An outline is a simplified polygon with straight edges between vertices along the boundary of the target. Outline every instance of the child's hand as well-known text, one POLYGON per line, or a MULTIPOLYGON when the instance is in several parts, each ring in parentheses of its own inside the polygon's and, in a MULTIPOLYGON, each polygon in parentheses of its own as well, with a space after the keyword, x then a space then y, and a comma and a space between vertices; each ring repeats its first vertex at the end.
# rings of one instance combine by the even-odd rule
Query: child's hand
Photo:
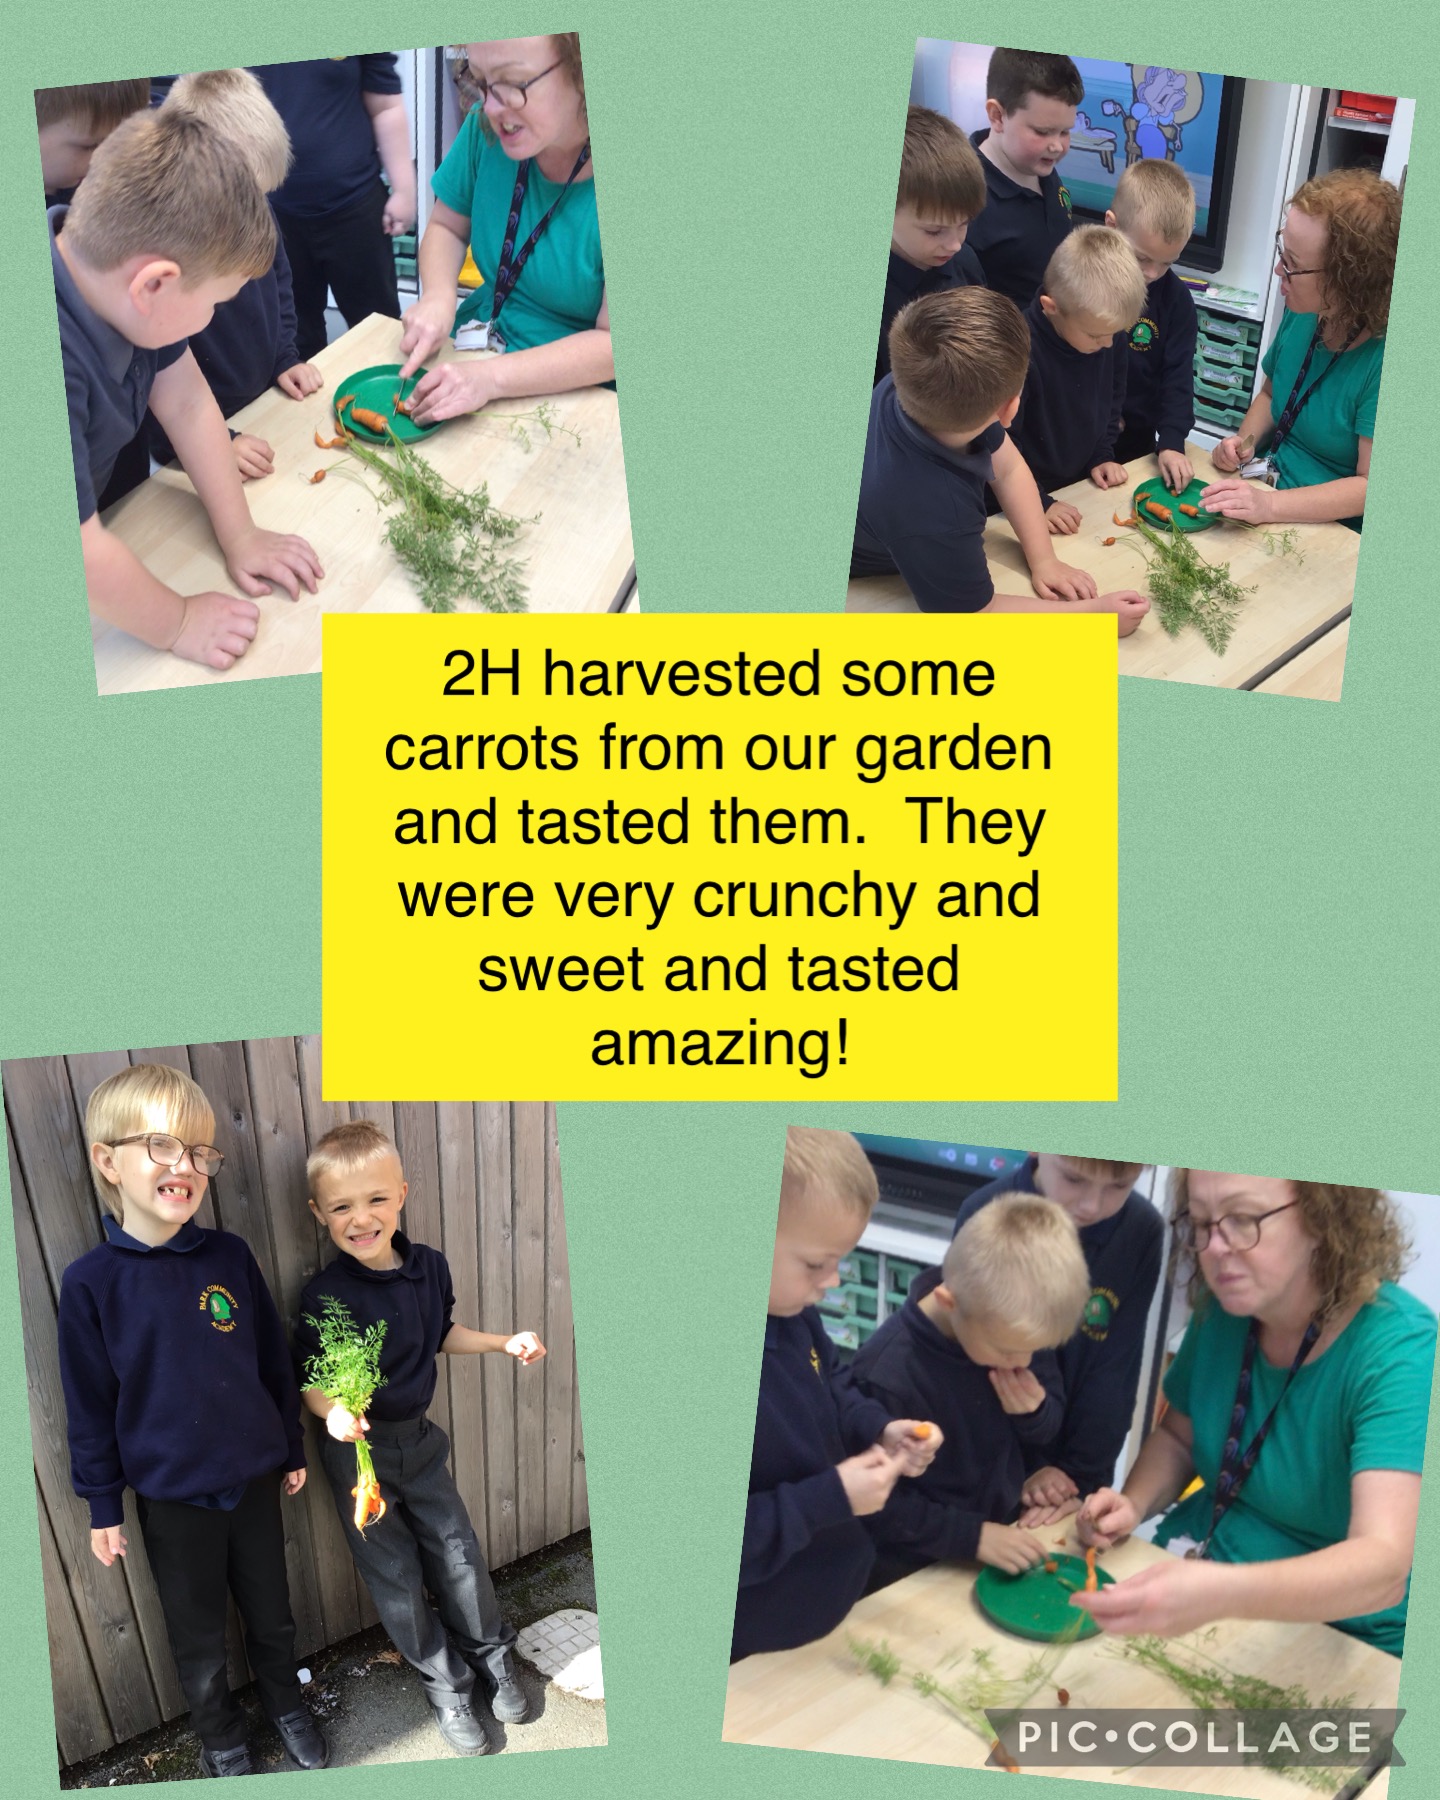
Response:
POLYGON ((1207 511, 1254 525, 1273 523, 1276 514, 1277 492, 1264 482, 1235 477, 1205 487, 1200 494, 1200 503, 1207 511))
POLYGON ((1078 531, 1081 521, 1081 515, 1078 509, 1069 503, 1057 500, 1052 502, 1045 514, 1047 528, 1052 535, 1071 535, 1078 531))
POLYGON ((1189 459, 1183 453, 1167 450, 1158 452, 1158 461, 1161 475, 1171 492, 1179 494, 1194 479, 1194 469, 1189 459))
POLYGON ((291 398, 299 400, 321 389, 324 385, 321 373, 312 364, 301 362, 285 370, 277 377, 276 385, 291 398))
POLYGON ((1080 1501, 1077 1485, 1064 1471, 1054 1466, 1046 1466, 1031 1475, 1022 1488, 1020 1525, 1029 1528, 1050 1524, 1078 1512, 1080 1501))
POLYGON ((982 1526, 977 1551, 978 1561, 1017 1575, 1045 1560, 1046 1552, 1040 1540, 1019 1527, 987 1522, 982 1526))
POLYGON ((836 1468, 852 1510, 857 1517, 882 1511, 901 1472, 901 1463, 879 1443, 866 1450, 839 1463, 836 1468))
POLYGON ((1074 602, 1096 598, 1098 591, 1094 578, 1086 572, 1075 568, 1052 556, 1041 560, 1031 570, 1031 587, 1039 598, 1055 601, 1074 602))
POLYGON ((265 440, 249 434, 241 433, 232 440, 232 449, 242 480, 249 481, 263 478, 273 473, 274 461, 272 448, 265 440))
POLYGON ((1087 1497, 1076 1521, 1077 1536, 1084 1545, 1105 1549, 1133 1533, 1140 1522, 1140 1516, 1132 1501, 1125 1495, 1109 1488, 1101 1488, 1087 1497))
POLYGON ((287 1471, 282 1478, 282 1487, 286 1496, 293 1498, 303 1489, 306 1479, 306 1470, 302 1469, 287 1471))
POLYGON ((900 1458, 902 1475, 911 1477, 920 1475, 933 1460, 945 1439, 939 1427, 930 1422, 905 1419, 890 1421, 882 1435, 881 1444, 891 1454, 900 1458))
POLYGON ((301 586, 313 595, 324 572, 312 547, 301 537, 268 531, 253 525, 249 531, 225 547, 226 561, 231 576, 246 593, 259 596, 278 587, 296 600, 301 586))
POLYGON ((259 611, 252 601, 217 592, 208 592, 184 597, 184 617, 180 632, 170 647, 177 656, 216 669, 228 669, 247 651, 257 632, 259 611))
POLYGON ((382 229, 388 237, 402 236, 413 230, 417 217, 417 202, 415 193, 397 185, 390 191, 382 216, 382 229))
POLYGON ((546 1354, 545 1348, 536 1335, 529 1331, 522 1331, 509 1338, 504 1346, 505 1353, 516 1358, 522 1366, 526 1366, 543 1358, 546 1354))
POLYGON ((92 1529, 90 1535, 92 1553, 107 1568, 113 1565, 116 1558, 126 1555, 127 1541, 119 1525, 106 1528, 92 1529))
POLYGON ((1090 478, 1094 484, 1103 489, 1124 485, 1129 481, 1128 473, 1124 466, 1114 461, 1109 461, 1093 467, 1090 472, 1090 478))
POLYGON ((357 1417, 337 1401, 325 1418, 326 1431, 334 1440, 341 1442, 356 1442, 369 1430, 368 1421, 363 1414, 357 1417))
POLYGON ((1009 1369, 993 1367, 989 1371, 990 1382, 1005 1412, 1014 1415, 1024 1415, 1036 1412, 1046 1398, 1044 1387, 1029 1369, 1009 1369))
POLYGON ((1096 610, 1112 612, 1117 615, 1119 637, 1125 637, 1134 632, 1150 609, 1150 603, 1147 597, 1133 590, 1117 590, 1099 596, 1095 604, 1096 610))

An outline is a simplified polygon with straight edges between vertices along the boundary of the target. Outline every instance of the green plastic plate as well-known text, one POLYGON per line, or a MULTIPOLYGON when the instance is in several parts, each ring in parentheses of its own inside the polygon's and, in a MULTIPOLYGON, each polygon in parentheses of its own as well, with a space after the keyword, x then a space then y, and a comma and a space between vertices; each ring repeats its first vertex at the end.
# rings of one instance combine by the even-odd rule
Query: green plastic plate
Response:
POLYGON ((1193 518, 1179 512, 1178 507, 1182 503, 1201 507, 1199 495, 1207 484, 1198 478, 1192 480, 1180 494, 1172 494, 1161 477, 1155 477, 1138 484, 1131 499, 1133 507, 1147 524, 1155 528, 1166 529, 1165 522, 1139 511, 1139 503, 1145 498, 1154 498, 1158 503, 1171 509, 1174 524, 1183 534, 1203 530, 1220 523, 1223 515, 1207 513, 1202 507, 1199 517, 1193 518))
MULTIPOLYGON (((1037 1565, 1018 1577, 988 1566, 979 1573, 974 1590, 977 1601, 992 1622, 1025 1639, 1052 1642, 1064 1638, 1078 1640, 1096 1635, 1100 1628, 1091 1618, 1069 1603, 1072 1590, 1083 1588, 1087 1569, 1082 1556, 1061 1553, 1048 1559, 1056 1564, 1055 1574, 1047 1573, 1043 1565, 1037 1565), (1064 1585, 1061 1578, 1073 1584, 1073 1588, 1064 1585), (1082 1621, 1077 1632, 1076 1619, 1082 1621)), ((1113 1584, 1114 1577, 1101 1567, 1096 1569, 1100 1586, 1113 1584)))
POLYGON ((388 420, 396 438, 405 443, 416 443, 433 434, 439 424, 418 425, 404 414, 395 412, 395 397, 408 398, 417 383, 428 371, 422 367, 402 385, 399 380, 400 364, 369 367, 356 372, 337 385, 335 415, 345 428, 366 441, 384 443, 389 441, 388 435, 356 422, 353 417, 354 407, 375 412, 388 420))

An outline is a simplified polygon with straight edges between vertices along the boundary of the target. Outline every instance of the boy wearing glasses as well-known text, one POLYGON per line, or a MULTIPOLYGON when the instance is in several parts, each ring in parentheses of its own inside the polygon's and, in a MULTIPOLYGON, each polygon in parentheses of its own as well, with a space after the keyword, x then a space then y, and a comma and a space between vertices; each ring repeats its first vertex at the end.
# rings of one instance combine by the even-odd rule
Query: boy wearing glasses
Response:
POLYGON ((236 1598, 261 1699, 294 1767, 324 1768, 329 1748, 300 1696, 278 1495, 297 1495, 306 1479, 299 1399, 282 1325, 255 1258, 239 1236, 198 1227, 194 1218, 223 1159, 212 1143, 214 1113, 199 1086, 173 1068, 139 1065, 101 1082, 89 1100, 85 1122, 93 1182, 106 1212, 104 1242, 65 1269, 59 1304, 59 1349, 75 1492, 90 1506, 92 1552, 108 1568, 125 1553, 123 1493, 135 1489, 137 1514, 206 1776, 252 1773, 243 1716, 229 1685, 225 1644, 227 1588, 236 1598))

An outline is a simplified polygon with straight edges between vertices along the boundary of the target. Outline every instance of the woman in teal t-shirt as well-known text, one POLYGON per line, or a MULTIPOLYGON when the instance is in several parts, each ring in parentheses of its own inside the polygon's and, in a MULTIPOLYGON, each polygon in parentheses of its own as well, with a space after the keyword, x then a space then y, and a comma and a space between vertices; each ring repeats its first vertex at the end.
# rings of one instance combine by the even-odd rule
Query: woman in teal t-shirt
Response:
POLYGON ((1359 530, 1365 503, 1400 218, 1399 190, 1367 169, 1340 169, 1305 183, 1290 201, 1276 243, 1276 271, 1287 309, 1277 334, 1261 361, 1265 379, 1236 434, 1223 440, 1212 455, 1215 467, 1227 477, 1205 487, 1200 500, 1208 510, 1252 524, 1339 521, 1359 530), (1257 450, 1269 456, 1276 485, 1237 476, 1257 450))
POLYGON ((1163 1520, 1156 1542, 1193 1538, 1199 1554, 1164 1562, 1079 1600, 1108 1632, 1176 1635, 1224 1618, 1330 1623, 1398 1656, 1403 1641, 1436 1338, 1436 1316, 1397 1283, 1408 1247, 1389 1197, 1377 1190, 1178 1170, 1174 1188, 1176 1236, 1197 1260, 1195 1312, 1164 1386, 1169 1408, 1145 1444, 1121 1492, 1103 1488, 1085 1500, 1078 1523, 1082 1540, 1107 1547, 1177 1500, 1198 1474, 1203 1485, 1163 1520))
POLYGON ((469 71, 481 94, 431 183, 435 200, 417 255, 422 297, 404 314, 402 377, 408 377, 449 338, 456 321, 458 278, 468 247, 486 282, 476 295, 477 316, 498 354, 439 366, 418 382, 413 394, 413 418, 426 424, 479 409, 494 399, 555 393, 612 380, 614 372, 581 63, 576 33, 468 44, 469 71))

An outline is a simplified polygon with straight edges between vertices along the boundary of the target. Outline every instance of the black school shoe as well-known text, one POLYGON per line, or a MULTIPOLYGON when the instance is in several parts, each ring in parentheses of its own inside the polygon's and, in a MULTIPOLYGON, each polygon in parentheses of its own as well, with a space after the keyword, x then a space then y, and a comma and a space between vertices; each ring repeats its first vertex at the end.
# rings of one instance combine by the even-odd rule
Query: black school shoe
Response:
POLYGON ((326 1739, 309 1710, 304 1707, 271 1721, 283 1742, 290 1764, 302 1770, 323 1769, 328 1765, 330 1752, 326 1739))
POLYGON ((450 1705, 441 1705, 429 1700, 435 1724, 444 1740, 462 1756, 482 1755, 490 1752, 491 1744, 482 1724, 476 1717, 467 1701, 460 1701, 450 1705))
POLYGON ((529 1717, 530 1703, 513 1670, 508 1668, 506 1673, 497 1680, 487 1675, 484 1679, 490 1694, 490 1709, 496 1720, 503 1723, 519 1723, 529 1717))
POLYGON ((213 1750, 202 1746, 199 1759, 203 1774, 208 1777, 223 1777, 249 1775, 255 1773, 247 1744, 242 1744, 229 1749, 213 1750))

